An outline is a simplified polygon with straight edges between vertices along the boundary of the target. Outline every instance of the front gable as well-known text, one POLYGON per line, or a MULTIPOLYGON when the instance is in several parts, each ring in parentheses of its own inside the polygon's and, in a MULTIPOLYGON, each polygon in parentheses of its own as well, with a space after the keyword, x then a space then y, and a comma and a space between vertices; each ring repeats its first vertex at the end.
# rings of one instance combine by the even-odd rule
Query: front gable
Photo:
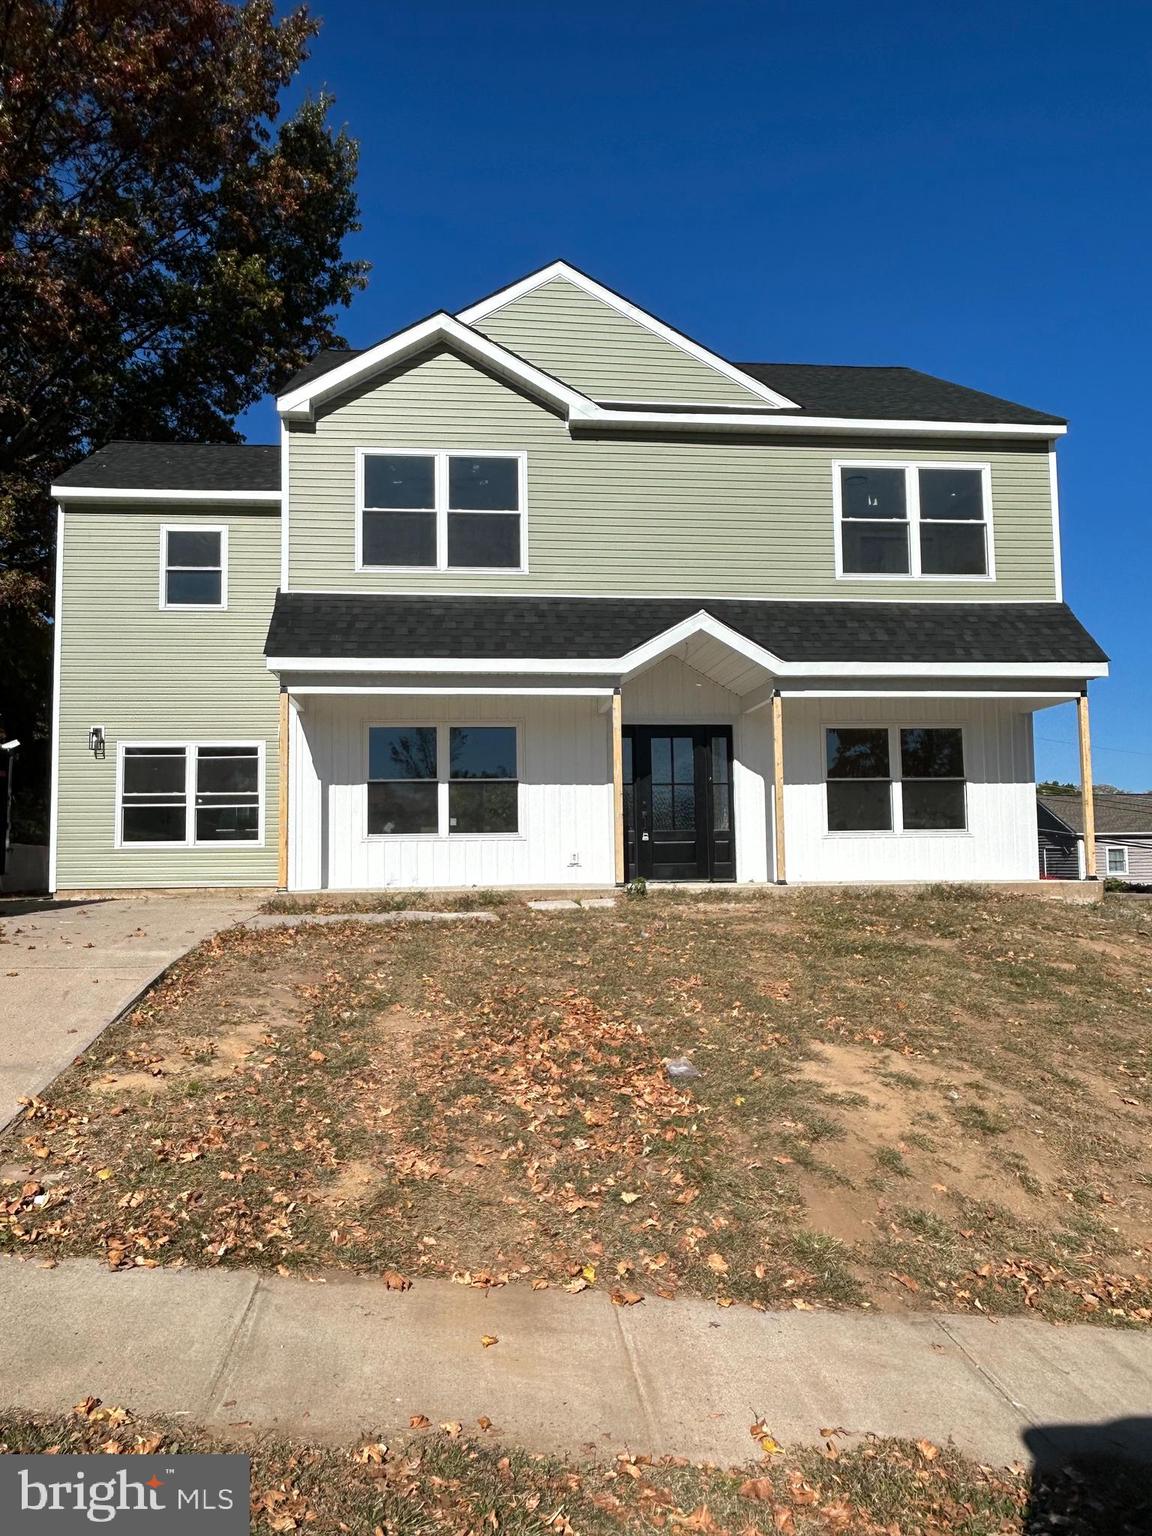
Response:
POLYGON ((758 410, 786 408, 793 403, 578 271, 558 262, 459 313, 461 321, 598 402, 701 405, 758 410))

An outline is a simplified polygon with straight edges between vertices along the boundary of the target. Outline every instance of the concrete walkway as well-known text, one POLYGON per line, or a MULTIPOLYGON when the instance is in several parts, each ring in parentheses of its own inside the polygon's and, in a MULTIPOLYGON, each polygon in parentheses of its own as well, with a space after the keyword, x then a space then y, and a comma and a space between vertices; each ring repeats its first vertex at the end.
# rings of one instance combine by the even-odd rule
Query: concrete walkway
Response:
POLYGON ((1007 1464, 1042 1447, 1068 1443, 1059 1425, 1111 1425, 1103 1439, 1128 1456, 1152 1460, 1148 1415, 1152 1410, 1152 1334, 973 1317, 766 1312, 687 1299, 616 1308, 600 1290, 574 1295, 513 1286, 486 1292, 443 1281, 416 1281, 410 1292, 389 1292, 379 1280, 348 1277, 313 1282, 237 1271, 110 1271, 94 1261, 68 1261, 55 1268, 0 1258, 0 1401, 32 1411, 65 1410, 89 1393, 139 1412, 161 1411, 209 1425, 246 1426, 324 1440, 405 1431, 413 1414, 471 1424, 486 1414, 499 1437, 528 1449, 573 1454, 627 1449, 737 1465, 759 1456, 748 1427, 762 1418, 781 1442, 815 1442, 824 1427, 952 1442, 986 1464, 1007 1464))
POLYGON ((17 1114, 20 1098, 40 1093, 127 1005, 169 965, 202 938, 255 912, 259 896, 184 894, 65 902, 29 912, 27 901, 0 901, 0 1130, 17 1114))

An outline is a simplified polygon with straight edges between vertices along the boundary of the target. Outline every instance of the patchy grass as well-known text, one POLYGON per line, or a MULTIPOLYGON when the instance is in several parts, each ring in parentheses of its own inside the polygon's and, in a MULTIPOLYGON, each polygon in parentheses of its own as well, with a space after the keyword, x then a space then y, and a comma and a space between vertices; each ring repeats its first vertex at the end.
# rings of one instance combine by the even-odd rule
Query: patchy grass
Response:
POLYGON ((1034 1536, 1057 1529, 1069 1536, 1130 1536, 1146 1531, 1152 1511, 1146 1480, 1130 1469, 1091 1468, 1070 1475, 1030 1476, 1022 1467, 996 1472, 928 1442, 872 1441, 843 1448, 831 1437, 821 1449, 783 1449, 737 1472, 624 1455, 595 1464, 532 1456, 491 1443, 498 1426, 431 1425, 394 1447, 369 1437, 353 1447, 326 1447, 231 1434, 225 1437, 161 1419, 140 1419, 88 1397, 69 1417, 34 1417, 0 1412, 0 1454, 167 1454, 241 1451, 252 1459, 251 1528, 254 1534, 308 1531, 314 1536, 377 1532, 377 1536, 487 1536, 495 1530, 510 1536, 620 1536, 620 1532, 684 1531, 716 1536, 750 1536, 769 1531, 789 1536, 1034 1536))
POLYGON ((101 1254, 112 1264, 229 1264, 467 1277, 476 1283, 600 1284, 631 1297, 685 1291, 753 1304, 1032 1311, 1051 1319, 1137 1324, 1152 1320, 1152 1074, 1146 1026, 1152 989, 1152 910, 1129 902, 1084 907, 942 889, 934 893, 854 892, 626 903, 612 911, 532 912, 515 903, 484 928, 342 926, 223 932, 193 953, 121 1024, 107 1032, 1 1140, 0 1246, 50 1255, 101 1254), (701 1075, 673 1081, 663 1062, 687 1055, 701 1075))
POLYGON ((367 893, 327 893, 292 895, 274 895, 265 900, 259 909, 262 913, 281 915, 306 914, 383 913, 414 910, 465 911, 491 909, 515 903, 520 900, 514 892, 485 889, 470 889, 456 892, 442 891, 430 893, 410 890, 367 893))

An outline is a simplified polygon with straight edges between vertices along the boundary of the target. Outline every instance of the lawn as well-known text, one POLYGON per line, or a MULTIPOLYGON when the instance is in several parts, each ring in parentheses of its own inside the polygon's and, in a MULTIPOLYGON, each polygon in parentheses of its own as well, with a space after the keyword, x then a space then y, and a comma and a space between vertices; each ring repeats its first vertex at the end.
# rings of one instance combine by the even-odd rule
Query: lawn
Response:
POLYGON ((448 1275, 473 1284, 601 1285, 623 1305, 683 1291, 756 1306, 1025 1311, 1051 1319, 1141 1325, 1152 1319, 1152 1048, 1152 913, 1140 902, 1081 906, 944 889, 934 892, 663 895, 622 902, 615 910, 536 913, 514 903, 497 906, 497 922, 231 930, 200 946, 0 1137, 0 1246, 43 1258, 100 1254, 111 1264, 253 1265, 291 1271, 338 1267, 410 1280, 448 1275), (664 1063, 685 1057, 699 1076, 673 1079, 664 1063))
POLYGON ((843 1449, 830 1437, 823 1448, 777 1452, 737 1472, 624 1456, 600 1464, 570 1463, 508 1451, 489 1442, 487 1432, 455 1424, 429 1425, 393 1447, 371 1438, 345 1448, 271 1442, 234 1431, 226 1438, 160 1420, 141 1420, 89 1397, 69 1417, 39 1418, 0 1412, 0 1453, 172 1453, 240 1451, 252 1456, 252 1530, 255 1536, 306 1531, 313 1536, 493 1536, 620 1536, 651 1531, 701 1533, 705 1536, 972 1536, 1037 1536, 1057 1529, 1066 1536, 1138 1536, 1152 1513, 1146 1481, 1129 1472, 1030 1477, 1022 1468, 996 1473, 928 1442, 875 1441, 843 1449))

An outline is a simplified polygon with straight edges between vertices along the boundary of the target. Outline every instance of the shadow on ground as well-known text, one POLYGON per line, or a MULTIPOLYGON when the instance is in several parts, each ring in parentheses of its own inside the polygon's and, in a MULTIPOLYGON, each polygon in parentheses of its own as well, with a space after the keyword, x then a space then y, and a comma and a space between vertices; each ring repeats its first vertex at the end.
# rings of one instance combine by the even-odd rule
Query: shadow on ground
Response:
POLYGON ((1152 1532, 1152 1417, 1120 1419, 1103 1425, 1067 1424, 1038 1426, 1026 1432, 1024 1438, 1034 1462, 1032 1490, 1024 1531, 1030 1536, 1147 1536, 1152 1532))
POLYGON ((101 897, 57 900, 46 896, 15 896, 7 897, 0 894, 0 920, 76 907, 92 906, 105 903, 115 898, 101 897))

